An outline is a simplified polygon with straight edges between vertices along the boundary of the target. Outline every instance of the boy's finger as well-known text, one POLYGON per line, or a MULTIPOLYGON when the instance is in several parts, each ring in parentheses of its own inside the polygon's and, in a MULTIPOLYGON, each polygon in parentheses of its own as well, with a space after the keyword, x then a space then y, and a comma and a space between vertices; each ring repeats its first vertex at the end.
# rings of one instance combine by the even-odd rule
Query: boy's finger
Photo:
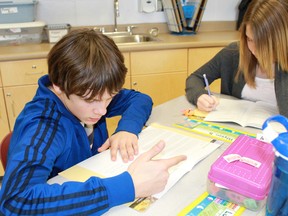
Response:
POLYGON ((162 140, 160 141, 149 150, 138 157, 138 159, 146 161, 149 161, 150 160, 158 154, 163 150, 165 146, 165 142, 162 140))
POLYGON ((180 156, 176 156, 168 159, 164 159, 161 161, 165 162, 165 163, 167 166, 169 168, 176 165, 181 162, 187 159, 187 156, 183 155, 178 155, 180 156))
POLYGON ((110 150, 111 159, 112 161, 116 161, 117 157, 118 148, 114 147, 111 147, 110 150))
POLYGON ((99 152, 107 150, 110 146, 110 142, 109 139, 107 139, 104 144, 100 147, 98 149, 99 152))

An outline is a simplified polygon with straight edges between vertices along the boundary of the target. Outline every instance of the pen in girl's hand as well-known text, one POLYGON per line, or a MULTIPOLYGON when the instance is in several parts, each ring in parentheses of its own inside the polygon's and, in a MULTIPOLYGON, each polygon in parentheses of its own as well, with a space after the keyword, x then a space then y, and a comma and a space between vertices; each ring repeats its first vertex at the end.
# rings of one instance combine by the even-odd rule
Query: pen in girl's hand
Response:
POLYGON ((204 81, 206 86, 207 92, 208 90, 208 95, 211 96, 211 93, 208 81, 206 75, 207 74, 203 74, 204 81))

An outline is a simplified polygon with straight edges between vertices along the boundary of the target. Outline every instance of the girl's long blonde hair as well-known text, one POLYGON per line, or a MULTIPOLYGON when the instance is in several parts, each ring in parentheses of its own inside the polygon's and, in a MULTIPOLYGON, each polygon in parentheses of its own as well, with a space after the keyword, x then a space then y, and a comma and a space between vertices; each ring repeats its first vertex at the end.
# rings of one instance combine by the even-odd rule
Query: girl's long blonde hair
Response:
POLYGON ((255 87, 256 65, 258 64, 266 73, 267 77, 272 79, 274 76, 274 70, 273 66, 275 62, 279 64, 278 65, 283 71, 288 72, 288 0, 253 0, 250 4, 244 16, 240 29, 240 52, 239 69, 236 77, 236 81, 241 73, 243 72, 246 83, 250 86, 255 87), (255 48, 255 54, 257 58, 252 54, 248 47, 246 33, 247 24, 249 25, 252 31, 255 48))

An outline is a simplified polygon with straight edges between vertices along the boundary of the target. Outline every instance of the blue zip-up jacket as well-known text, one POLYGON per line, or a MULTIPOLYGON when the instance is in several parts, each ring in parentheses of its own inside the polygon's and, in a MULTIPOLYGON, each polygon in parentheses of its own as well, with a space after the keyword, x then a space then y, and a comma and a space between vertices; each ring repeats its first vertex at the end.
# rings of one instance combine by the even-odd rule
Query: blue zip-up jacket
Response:
POLYGON ((47 180, 62 171, 98 153, 97 149, 106 141, 108 135, 105 118, 118 115, 122 116, 116 131, 127 131, 138 135, 151 113, 152 101, 150 97, 137 91, 124 89, 115 96, 107 108, 107 114, 100 119, 94 130, 94 143, 91 149, 85 130, 77 118, 68 111, 57 96, 46 87, 51 85, 47 74, 38 80, 39 87, 33 100, 27 104, 16 120, 12 138, 9 149, 7 165, 0 194, 0 207, 2 215, 100 215, 107 211, 114 206, 135 200, 134 184, 128 171, 114 177, 102 179, 97 177, 91 177, 85 182, 68 182, 61 184, 47 184, 47 180))

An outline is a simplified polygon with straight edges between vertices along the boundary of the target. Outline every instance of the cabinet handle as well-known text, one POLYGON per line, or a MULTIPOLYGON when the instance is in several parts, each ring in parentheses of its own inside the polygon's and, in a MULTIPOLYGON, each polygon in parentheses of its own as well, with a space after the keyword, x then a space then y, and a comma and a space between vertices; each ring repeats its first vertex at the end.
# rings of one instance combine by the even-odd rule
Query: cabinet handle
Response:
POLYGON ((137 82, 133 82, 132 85, 135 87, 133 89, 137 91, 139 91, 138 84, 137 82))
MULTIPOLYGON (((11 108, 13 116, 15 117, 15 109, 14 102, 12 99, 11 104, 11 108)), ((6 97, 11 97, 12 95, 12 94, 8 92, 7 94, 6 92, 6 97)))
POLYGON ((31 72, 27 72, 24 74, 29 75, 43 74, 43 71, 34 71, 37 69, 37 65, 32 65, 31 67, 32 71, 31 72))

